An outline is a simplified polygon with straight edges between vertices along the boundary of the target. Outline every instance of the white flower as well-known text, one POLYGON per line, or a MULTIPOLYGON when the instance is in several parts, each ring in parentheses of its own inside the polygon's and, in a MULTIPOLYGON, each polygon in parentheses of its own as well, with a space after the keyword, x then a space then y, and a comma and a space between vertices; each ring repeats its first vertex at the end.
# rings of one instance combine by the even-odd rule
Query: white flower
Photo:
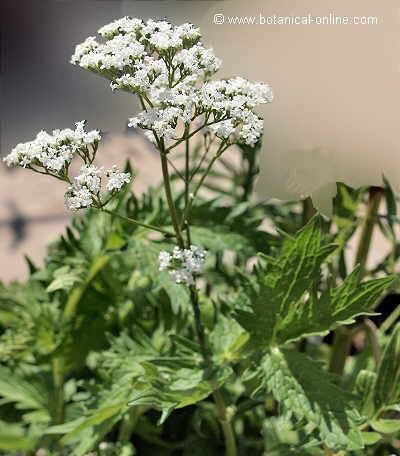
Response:
POLYGON ((99 131, 95 130, 85 132, 85 120, 75 123, 76 127, 74 130, 68 128, 62 130, 56 129, 50 134, 44 131, 40 131, 34 140, 24 143, 19 144, 3 159, 9 167, 10 165, 26 167, 30 165, 34 166, 38 166, 50 171, 58 173, 68 167, 76 153, 80 151, 86 154, 88 145, 96 147, 101 138, 99 131))
POLYGON ((164 251, 161 251, 159 255, 159 270, 161 271, 169 268, 171 263, 171 256, 168 252, 164 251))
POLYGON ((119 190, 120 190, 125 183, 129 183, 131 179, 131 177, 130 173, 126 173, 120 172, 114 167, 112 168, 114 169, 107 171, 108 181, 106 187, 108 191, 119 190))
POLYGON ((102 27, 97 31, 100 35, 107 38, 111 38, 115 35, 121 33, 133 33, 137 32, 141 30, 143 25, 143 21, 139 19, 133 19, 127 16, 126 16, 102 27))
POLYGON ((201 35, 199 29, 188 23, 176 26, 166 21, 155 21, 150 19, 145 23, 139 19, 124 17, 113 22, 99 29, 99 33, 106 41, 99 44, 94 37, 90 37, 77 47, 71 59, 72 63, 99 73, 111 80, 111 85, 112 90, 121 88, 134 91, 149 91, 169 82, 173 87, 179 84, 194 84, 197 79, 205 78, 216 72, 220 65, 220 60, 215 57, 212 50, 204 48, 200 43, 201 35), (163 58, 163 53, 170 54, 173 59, 173 65, 179 67, 174 71, 168 68, 163 58))
POLYGON ((160 252, 159 257, 159 271, 168 270, 172 281, 178 284, 182 284, 191 285, 195 283, 194 278, 195 274, 200 273, 202 270, 206 256, 206 251, 200 247, 192 245, 189 249, 181 249, 177 246, 174 247, 172 255, 165 251, 160 252))
POLYGON ((92 194, 89 189, 85 187, 81 187, 78 185, 71 185, 68 189, 65 195, 65 204, 68 209, 72 210, 76 210, 89 207, 93 204, 93 198, 92 194))
POLYGON ((90 52, 97 48, 99 44, 98 44, 94 36, 89 36, 83 43, 79 44, 76 46, 75 51, 71 58, 71 63, 76 64, 78 64, 82 58, 82 57, 86 55, 90 52))
POLYGON ((71 186, 69 186, 65 195, 65 204, 68 209, 75 210, 87 208, 97 204, 101 199, 102 177, 108 177, 108 181, 105 188, 110 191, 119 191, 125 183, 129 183, 131 178, 130 173, 121 173, 115 166, 109 170, 104 170, 104 167, 99 168, 93 165, 85 165, 81 167, 80 174, 74 178, 71 186))

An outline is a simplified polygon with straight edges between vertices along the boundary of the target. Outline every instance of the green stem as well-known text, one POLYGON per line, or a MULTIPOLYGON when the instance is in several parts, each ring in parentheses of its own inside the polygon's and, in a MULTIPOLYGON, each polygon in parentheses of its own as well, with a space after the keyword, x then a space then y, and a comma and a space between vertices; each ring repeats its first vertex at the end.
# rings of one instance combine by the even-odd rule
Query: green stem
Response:
POLYGON ((230 143, 223 148, 222 143, 215 155, 210 161, 207 167, 196 186, 195 189, 190 197, 187 205, 186 205, 180 226, 183 227, 185 222, 187 219, 192 207, 194 198, 195 198, 203 183, 206 178, 211 170, 215 162, 230 145, 230 143))
POLYGON ((379 207, 383 194, 383 188, 379 187, 370 187, 369 194, 369 199, 366 212, 366 216, 364 220, 361 234, 355 261, 355 265, 360 264, 360 280, 365 275, 366 265, 371 243, 373 231, 377 216, 379 207))
POLYGON ((136 407, 129 410, 127 414, 122 421, 120 425, 118 436, 118 442, 125 442, 129 441, 138 419, 142 412, 146 408, 136 407))
POLYGON ((400 305, 398 305, 394 310, 387 318, 382 324, 380 327, 380 331, 383 333, 384 333, 397 321, 400 316, 400 305))
POLYGON ((129 217, 123 215, 113 211, 105 209, 101 209, 102 211, 114 216, 118 217, 129 222, 143 227, 151 230, 159 232, 166 235, 167 236, 171 237, 175 237, 175 234, 172 232, 159 227, 144 223, 141 222, 129 217))
MULTIPOLYGON (((226 456, 237 456, 236 443, 233 430, 224 400, 217 383, 213 380, 210 384, 214 390, 213 395, 222 429, 224 436, 226 451, 226 456)), ((178 244, 180 248, 184 248, 184 244, 173 198, 172 193, 168 169, 168 163, 163 143, 159 142, 160 152, 165 191, 174 228, 178 244)), ((204 327, 202 323, 198 292, 195 284, 189 287, 191 304, 193 309, 196 333, 200 346, 203 358, 206 363, 212 363, 208 353, 206 337, 204 327)), ((185 155, 186 159, 185 174, 185 201, 186 203, 185 214, 182 220, 182 225, 186 224, 186 228, 188 235, 188 242, 190 242, 190 227, 188 222, 190 213, 191 206, 189 196, 189 139, 191 135, 187 133, 186 138, 186 146, 185 155)), ((196 191, 200 188, 201 184, 197 186, 196 191)))
POLYGON ((243 193, 241 199, 243 201, 247 201, 253 192, 254 184, 254 179, 258 172, 258 167, 256 166, 257 160, 257 149, 253 148, 247 148, 242 150, 242 154, 243 160, 247 160, 247 170, 245 180, 243 186, 243 193))
POLYGON ((373 322, 369 319, 365 319, 363 324, 365 329, 366 336, 371 347, 376 367, 377 366, 378 367, 380 363, 381 357, 381 350, 378 339, 377 334, 377 328, 373 322))
POLYGON ((64 374, 63 359, 57 356, 52 359, 52 369, 54 388, 55 395, 54 406, 54 424, 60 424, 64 423, 65 415, 65 410, 64 387, 64 374))
MULTIPOLYGON (((374 227, 380 203, 383 193, 383 189, 379 187, 371 187, 369 191, 369 200, 367 206, 366 215, 364 220, 360 239, 357 251, 355 263, 361 266, 359 279, 360 281, 365 274, 367 261, 374 227)), ((345 363, 350 351, 353 332, 344 327, 340 327, 335 330, 334 340, 330 359, 329 370, 339 375, 343 374, 345 363)))
POLYGON ((213 396, 217 409, 220 421, 224 436, 226 449, 226 456, 237 456, 237 452, 236 441, 235 437, 229 416, 227 410, 224 399, 220 390, 216 389, 213 394, 213 396))
POLYGON ((182 250, 184 247, 184 241, 182 237, 180 226, 172 194, 171 186, 168 168, 168 163, 167 158, 163 144, 161 143, 160 153, 163 178, 165 192, 168 205, 176 237, 178 245, 182 250))
POLYGON ((339 327, 335 330, 333 344, 330 357, 329 371, 339 375, 343 374, 346 359, 350 350, 351 344, 351 330, 343 326, 339 327))
MULTIPOLYGON (((189 155, 190 151, 189 146, 189 137, 185 142, 185 176, 184 180, 185 184, 185 209, 189 204, 189 188, 190 182, 189 155)), ((191 242, 190 227, 190 223, 189 219, 190 213, 187 213, 187 219, 182 220, 186 227, 187 243, 188 248, 190 248, 191 242)), ((190 131, 188 126, 185 130, 185 134, 189 134, 190 131)))

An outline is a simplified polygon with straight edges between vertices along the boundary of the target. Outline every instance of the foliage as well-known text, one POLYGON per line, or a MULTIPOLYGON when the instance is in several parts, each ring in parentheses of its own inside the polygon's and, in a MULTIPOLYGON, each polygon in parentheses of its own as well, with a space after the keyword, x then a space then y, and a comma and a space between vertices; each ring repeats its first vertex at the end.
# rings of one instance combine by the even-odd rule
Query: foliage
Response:
MULTIPOLYGON (((216 108, 197 106, 195 114, 203 117, 204 127, 223 121, 224 128, 190 132, 191 122, 170 118, 172 146, 165 146, 162 127, 147 128, 155 140, 163 172, 163 183, 139 196, 125 184, 123 172, 109 177, 121 184, 104 193, 92 190, 90 209, 72 221, 64 233, 50 245, 43 266, 37 267, 28 258, 29 278, 25 281, 0 285, 0 454, 19 456, 107 456, 280 455, 386 456, 399 454, 400 410, 400 337, 397 269, 400 251, 396 235, 400 221, 396 212, 396 198, 387 181, 384 187, 354 190, 339 182, 331 220, 315 213, 310 200, 283 203, 257 202, 253 196, 254 180, 258 170, 260 119, 251 115, 256 102, 247 94, 232 95, 249 104, 245 118, 231 123, 232 100, 225 92, 240 90, 264 92, 263 86, 238 79, 222 83, 225 91, 211 94, 224 98, 222 118, 216 108), (182 251, 193 264, 192 245, 208 250, 203 270, 196 263, 185 280, 170 280, 182 251), (373 229, 379 227, 392 248, 372 269, 367 262, 373 229), (183 168, 172 163, 177 156, 170 151, 184 145, 183 168), (360 239, 354 261, 348 247, 359 231, 360 239), (257 125, 257 135, 242 143, 252 125, 257 125), (229 146, 237 160, 220 157, 229 146), (383 200, 386 207, 384 215, 377 210, 383 200)), ((141 33, 151 25, 140 22, 138 37, 151 55, 164 60, 169 92, 190 73, 172 67, 175 48, 163 52, 164 38, 156 31, 141 33), (152 32, 157 37, 154 43, 148 39, 152 32)), ((111 64, 110 68, 80 63, 119 84, 125 90, 140 93, 143 123, 152 105, 143 87, 130 86, 111 64)), ((109 41, 133 20, 125 18, 105 28, 104 35, 109 41)), ((193 47, 197 42, 197 29, 174 27, 173 34, 189 34, 186 40, 193 47)), ((81 175, 74 191, 87 200, 84 186, 97 181, 94 169, 87 183, 81 175)), ((85 165, 90 167, 98 147, 91 151, 77 139, 85 165)), ((83 62, 94 45, 91 40, 75 52, 83 62)), ((174 94, 177 113, 191 92, 174 94)), ((55 152, 47 146, 43 173, 53 175, 46 164, 55 152)), ((171 111, 161 95, 157 107, 166 116, 171 111)), ((66 165, 59 172, 58 178, 71 184, 66 165)), ((205 84, 210 74, 197 62, 205 84)), ((24 159, 18 148, 9 160, 24 159)), ((103 55, 110 57, 112 49, 102 44, 103 55)), ((190 78, 192 91, 199 95, 195 79, 190 78)), ((65 154, 67 144, 59 141, 56 146, 65 154)), ((30 142, 21 148, 29 156, 30 142)), ((124 174, 133 174, 129 163, 124 174)), ((152 69, 152 83, 159 76, 152 69)), ((127 40, 123 33, 116 42, 127 40)))

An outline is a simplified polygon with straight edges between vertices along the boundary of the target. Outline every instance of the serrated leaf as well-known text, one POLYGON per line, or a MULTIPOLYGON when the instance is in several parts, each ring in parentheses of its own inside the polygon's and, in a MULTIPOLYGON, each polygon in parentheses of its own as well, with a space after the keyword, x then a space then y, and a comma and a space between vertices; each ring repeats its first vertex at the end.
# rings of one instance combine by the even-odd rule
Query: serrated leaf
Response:
POLYGON ((267 266, 256 269, 258 280, 258 288, 249 297, 251 311, 241 309, 236 312, 237 320, 250 334, 250 344, 254 347, 268 347, 275 339, 279 325, 285 320, 307 291, 313 288, 320 279, 320 268, 323 261, 336 249, 336 245, 322 245, 322 218, 316 215, 294 238, 284 233, 284 241, 280 252, 276 257, 262 256, 267 266))
POLYGON ((400 323, 393 330, 393 331, 384 351, 379 368, 374 391, 374 403, 377 410, 387 405, 396 403, 399 395, 400 371, 400 323))
MULTIPOLYGON (((182 408, 200 401, 208 397, 214 390, 222 385, 228 378, 233 371, 228 367, 215 369, 212 373, 199 368, 194 367, 190 368, 185 367, 181 368, 168 367, 170 363, 168 359, 163 363, 161 358, 157 363, 157 365, 149 362, 142 362, 145 372, 140 381, 136 382, 135 387, 136 391, 129 402, 129 406, 146 405, 162 411, 159 421, 160 425, 167 419, 174 409, 182 408)), ((175 365, 176 367, 180 358, 175 359, 175 365)))
POLYGON ((4 367, 0 367, 0 395, 2 398, 1 403, 13 402, 17 404, 17 408, 25 410, 26 409, 47 409, 47 399, 48 401, 46 386, 45 384, 38 381, 32 381, 32 379, 26 379, 18 375, 13 373, 8 369, 4 367))
POLYGON ((264 357, 261 367, 263 379, 263 385, 266 390, 270 391, 288 412, 293 414, 300 421, 304 419, 314 426, 318 430, 321 439, 329 448, 354 450, 363 448, 363 440, 357 426, 360 422, 360 417, 355 406, 356 397, 334 385, 334 376, 320 369, 320 364, 312 360, 302 353, 274 348, 264 357))
POLYGON ((318 299, 311 295, 305 303, 298 303, 293 305, 287 317, 283 320, 278 329, 277 339, 280 344, 282 344, 313 335, 324 334, 340 325, 345 325, 354 323, 356 317, 362 315, 377 315, 371 310, 373 305, 382 294, 384 290, 391 286, 397 277, 390 277, 372 280, 359 284, 360 267, 357 267, 345 280, 341 285, 335 288, 326 290, 318 299))

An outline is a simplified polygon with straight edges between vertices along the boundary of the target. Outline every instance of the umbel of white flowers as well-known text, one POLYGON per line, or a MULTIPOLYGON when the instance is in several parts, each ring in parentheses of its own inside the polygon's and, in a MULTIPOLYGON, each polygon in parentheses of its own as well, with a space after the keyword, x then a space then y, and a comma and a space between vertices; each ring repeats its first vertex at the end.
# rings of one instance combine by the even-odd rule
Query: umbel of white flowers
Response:
POLYGON ((69 129, 55 130, 50 134, 44 131, 40 131, 34 140, 19 144, 3 159, 8 166, 12 165, 27 168, 42 174, 46 174, 68 183, 69 186, 65 195, 65 203, 68 209, 75 210, 87 208, 93 206, 100 208, 106 204, 102 199, 102 178, 108 178, 105 187, 111 198, 121 189, 124 184, 129 183, 131 178, 130 173, 119 172, 116 166, 108 170, 96 167, 93 163, 101 136, 99 130, 85 131, 85 120, 75 123, 75 130, 69 129), (69 168, 74 157, 78 157, 84 162, 79 175, 71 179, 69 175, 69 168))
POLYGON ((101 43, 91 36, 77 46, 71 60, 72 63, 102 75, 111 81, 110 85, 112 90, 121 89, 138 95, 142 103, 143 111, 129 120, 129 125, 147 130, 149 138, 156 142, 162 138, 166 141, 179 139, 178 127, 180 122, 186 124, 203 121, 201 125, 222 140, 253 145, 260 139, 263 129, 263 119, 253 111, 257 105, 271 102, 273 97, 271 88, 266 84, 259 82, 253 83, 239 77, 227 80, 209 81, 219 69, 221 62, 214 54, 212 49, 205 48, 201 42, 201 34, 199 29, 188 23, 177 26, 165 21, 142 20, 125 17, 100 28, 98 32, 103 38, 101 43))
POLYGON ((177 245, 173 250, 172 254, 162 250, 159 255, 159 271, 168 270, 172 281, 178 284, 182 284, 191 285, 195 283, 194 278, 195 274, 201 272, 204 264, 207 252, 200 247, 191 244, 190 249, 180 249, 177 245))

